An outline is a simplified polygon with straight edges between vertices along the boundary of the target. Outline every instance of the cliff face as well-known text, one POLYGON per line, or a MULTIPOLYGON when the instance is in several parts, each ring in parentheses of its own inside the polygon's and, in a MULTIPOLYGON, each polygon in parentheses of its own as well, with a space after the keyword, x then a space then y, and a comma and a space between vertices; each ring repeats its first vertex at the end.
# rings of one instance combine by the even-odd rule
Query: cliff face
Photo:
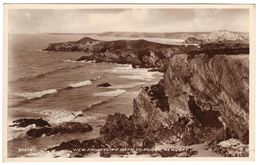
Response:
POLYGON ((157 130, 161 128, 162 127, 167 127, 169 128, 171 126, 172 122, 171 122, 174 117, 174 116, 169 115, 169 107, 168 98, 165 94, 163 84, 163 80, 161 80, 158 84, 143 88, 140 90, 138 96, 134 99, 133 104, 133 115, 132 115, 134 123, 135 123, 136 127, 139 127, 144 128, 148 130, 157 130))
POLYGON ((142 90, 139 95, 134 101, 134 112, 133 116, 136 116, 136 120, 143 125, 148 125, 145 127, 159 128, 160 126, 169 127, 181 118, 189 118, 191 123, 196 123, 199 127, 226 128, 235 133, 242 142, 248 143, 249 129, 249 109, 248 105, 249 101, 249 63, 247 55, 241 55, 237 56, 233 55, 216 55, 213 57, 203 54, 192 56, 184 54, 176 55, 170 60, 168 68, 164 76, 164 81, 163 85, 165 93, 168 98, 169 107, 169 111, 162 111, 151 102, 149 98, 149 94, 142 90))

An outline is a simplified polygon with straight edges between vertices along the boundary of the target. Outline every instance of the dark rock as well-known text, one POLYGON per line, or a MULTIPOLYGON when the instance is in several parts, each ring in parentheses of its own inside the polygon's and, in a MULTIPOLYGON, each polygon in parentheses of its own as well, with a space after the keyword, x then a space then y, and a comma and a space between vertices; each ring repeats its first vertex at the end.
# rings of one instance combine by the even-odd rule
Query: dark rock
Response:
POLYGON ((46 121, 42 119, 29 119, 23 118, 25 119, 19 119, 12 122, 15 124, 9 126, 12 127, 27 127, 29 125, 35 124, 36 126, 41 127, 48 126, 50 127, 51 125, 46 121))
POLYGON ((103 143, 101 140, 97 139, 88 139, 90 140, 86 140, 82 141, 82 145, 83 143, 84 147, 89 148, 94 148, 99 149, 108 148, 107 144, 103 143))
POLYGON ((79 140, 75 139, 73 140, 71 140, 67 142, 63 142, 58 146, 57 146, 47 149, 49 151, 56 150, 54 151, 68 150, 72 151, 74 149, 79 148, 83 148, 83 146, 81 142, 79 140))
POLYGON ((108 83, 100 83, 102 84, 98 84, 97 87, 108 87, 112 85, 108 83))
POLYGON ((201 138, 197 136, 193 136, 195 135, 189 132, 184 132, 183 136, 182 136, 181 140, 184 145, 190 145, 199 143, 200 142, 199 138, 201 138))
POLYGON ((74 122, 66 122, 68 123, 63 123, 57 126, 54 126, 49 128, 45 127, 38 129, 30 129, 26 134, 34 138, 41 137, 44 133, 47 136, 49 136, 57 134, 62 134, 76 132, 85 132, 92 131, 92 127, 88 124, 84 123, 85 124, 74 122))
POLYGON ((108 115, 105 125, 100 128, 100 132, 101 134, 105 134, 109 133, 112 134, 114 133, 116 137, 117 135, 118 134, 130 134, 135 130, 134 125, 132 119, 127 117, 126 115, 120 113, 116 113, 113 115, 108 115))
POLYGON ((44 128, 36 129, 31 129, 25 133, 27 134, 27 135, 33 138, 37 138, 42 136, 43 134, 48 135, 51 131, 53 129, 46 127, 42 127, 44 128))
POLYGON ((220 122, 219 117, 221 116, 219 112, 217 111, 212 111, 212 108, 206 111, 201 110, 200 106, 197 105, 195 101, 193 96, 190 95, 189 97, 189 101, 188 102, 189 108, 191 112, 198 120, 202 125, 203 126, 217 127, 218 128, 223 127, 222 123, 220 122))
POLYGON ((70 151, 79 153, 81 157, 85 154, 91 153, 96 153, 99 149, 103 149, 108 148, 108 146, 98 139, 93 139, 85 140, 81 142, 79 140, 75 139, 70 141, 64 142, 63 141, 60 145, 47 149, 50 151, 54 150, 57 151, 64 150, 68 150, 70 151))

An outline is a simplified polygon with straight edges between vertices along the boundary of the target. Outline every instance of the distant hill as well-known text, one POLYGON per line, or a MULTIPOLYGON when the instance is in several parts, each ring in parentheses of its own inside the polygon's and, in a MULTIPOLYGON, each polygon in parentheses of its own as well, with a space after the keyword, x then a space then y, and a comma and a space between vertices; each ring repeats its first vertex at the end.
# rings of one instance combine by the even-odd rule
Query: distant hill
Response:
POLYGON ((206 42, 204 43, 209 43, 214 42, 212 43, 221 42, 229 42, 248 43, 249 41, 249 34, 247 33, 240 32, 236 32, 225 30, 217 30, 219 31, 209 32, 177 32, 161 33, 131 32, 106 32, 97 34, 97 35, 102 36, 124 37, 143 38, 158 38, 177 39, 181 39, 185 40, 186 43, 192 44, 196 44, 206 42))
POLYGON ((102 36, 106 36, 121 37, 125 37, 142 38, 159 38, 176 39, 186 39, 186 38, 198 35, 208 34, 210 32, 170 32, 162 33, 156 32, 152 33, 148 32, 103 32, 105 33, 100 33, 96 35, 102 36))
POLYGON ((206 34, 202 34, 195 36, 198 39, 203 40, 203 41, 208 43, 225 42, 231 42, 244 43, 248 43, 249 41, 249 34, 247 33, 243 33, 235 32, 224 30, 218 30, 220 31, 216 31, 206 34))

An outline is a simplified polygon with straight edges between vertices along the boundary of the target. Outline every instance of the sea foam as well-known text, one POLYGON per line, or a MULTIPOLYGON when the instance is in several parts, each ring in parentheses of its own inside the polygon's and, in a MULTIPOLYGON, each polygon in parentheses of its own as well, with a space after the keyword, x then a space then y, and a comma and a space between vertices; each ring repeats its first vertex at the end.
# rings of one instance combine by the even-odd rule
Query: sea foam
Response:
POLYGON ((103 92, 95 93, 94 96, 109 96, 113 97, 118 96, 126 92, 126 90, 118 89, 113 91, 103 92))
POLYGON ((24 97, 29 100, 31 99, 40 98, 46 95, 48 95, 53 94, 59 92, 55 89, 49 89, 45 90, 36 92, 28 92, 20 93, 16 93, 15 96, 24 97))
POLYGON ((68 85, 68 87, 76 88, 79 87, 91 85, 93 83, 89 80, 85 80, 87 81, 84 81, 72 84, 68 85))

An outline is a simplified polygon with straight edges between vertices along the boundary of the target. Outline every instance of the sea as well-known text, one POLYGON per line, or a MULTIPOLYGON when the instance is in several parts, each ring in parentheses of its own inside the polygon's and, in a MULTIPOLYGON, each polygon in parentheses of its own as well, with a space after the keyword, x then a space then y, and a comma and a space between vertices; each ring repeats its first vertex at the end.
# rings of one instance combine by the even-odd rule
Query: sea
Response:
MULTIPOLYGON (((8 107, 7 111, 8 121, 8 126, 12 125, 14 120, 25 118, 41 118, 47 121, 52 125, 57 125, 64 122, 77 122, 88 123, 93 127, 93 131, 82 133, 74 133, 50 136, 43 136, 39 138, 31 138, 26 135, 27 131, 35 126, 30 126, 23 128, 8 127, 8 157, 58 157, 60 153, 52 153, 45 151, 48 148, 58 145, 64 141, 68 141, 73 139, 84 140, 98 137, 100 128, 105 122, 107 115, 118 112, 131 116, 133 109, 133 99, 137 96, 140 89, 142 87, 157 83, 164 75, 158 72, 148 72, 148 69, 133 69, 131 65, 125 64, 108 63, 82 62, 76 61, 78 58, 87 54, 86 52, 61 52, 41 51, 51 43, 79 40, 87 35, 78 35, 34 34, 9 34, 8 49, 8 107), (96 87, 101 83, 110 83, 111 87, 96 87)), ((105 40, 116 40, 116 37, 96 36, 96 39, 105 40)), ((95 38, 94 35, 89 37, 95 38)))

